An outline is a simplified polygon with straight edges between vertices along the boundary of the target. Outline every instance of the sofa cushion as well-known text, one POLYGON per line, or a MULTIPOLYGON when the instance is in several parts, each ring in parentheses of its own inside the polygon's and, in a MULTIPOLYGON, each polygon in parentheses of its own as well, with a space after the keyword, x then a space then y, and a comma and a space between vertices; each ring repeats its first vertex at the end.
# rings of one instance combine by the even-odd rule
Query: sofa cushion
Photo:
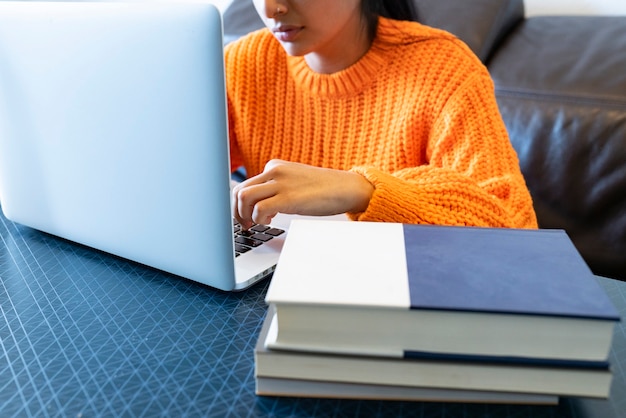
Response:
MULTIPOLYGON (((448 0, 414 0, 414 5, 418 15, 418 20, 424 24, 446 30, 454 34, 465 42, 483 62, 487 60, 497 45, 511 29, 524 18, 524 5, 523 0, 448 0)), ((224 24, 225 42, 229 42, 252 31, 263 27, 263 23, 255 11, 252 0, 234 0, 224 13, 224 24)))
POLYGON ((532 194, 540 225, 544 228, 562 228, 567 231, 583 256, 596 274, 626 279, 626 52, 626 17, 530 17, 516 29, 492 58, 489 68, 496 85, 497 99, 512 142, 519 155, 522 170, 532 194))
POLYGON ((225 11, 223 15, 224 37, 224 42, 227 43, 231 42, 248 33, 261 28, 265 26, 254 8, 252 0, 234 0, 225 11))
POLYGON ((419 21, 429 26, 435 27, 449 31, 464 41, 483 62, 487 61, 497 46, 512 29, 516 25, 521 22, 524 17, 524 0, 454 0, 450 1, 438 0, 413 0, 416 9, 419 21))

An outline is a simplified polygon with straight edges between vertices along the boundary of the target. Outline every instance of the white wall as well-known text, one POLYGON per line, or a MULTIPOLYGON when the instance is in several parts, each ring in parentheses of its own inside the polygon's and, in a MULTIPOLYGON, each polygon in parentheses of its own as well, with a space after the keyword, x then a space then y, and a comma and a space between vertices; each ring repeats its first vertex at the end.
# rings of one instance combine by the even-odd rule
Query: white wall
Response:
POLYGON ((626 15, 626 0, 525 0, 526 12, 527 15, 566 14, 599 15, 626 15))

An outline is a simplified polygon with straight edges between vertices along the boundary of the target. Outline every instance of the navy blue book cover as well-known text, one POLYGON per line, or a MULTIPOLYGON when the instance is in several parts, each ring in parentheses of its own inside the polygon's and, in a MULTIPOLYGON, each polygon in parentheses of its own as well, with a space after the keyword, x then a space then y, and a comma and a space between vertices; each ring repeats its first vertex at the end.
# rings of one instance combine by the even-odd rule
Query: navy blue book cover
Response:
POLYGON ((448 353, 441 353, 406 350, 403 353, 403 358, 408 359, 430 361, 482 364, 499 365, 508 365, 573 369, 609 370, 610 364, 608 360, 603 361, 583 360, 532 357, 512 356, 477 355, 448 353))
POLYGON ((530 230, 493 228, 404 225, 404 233, 411 303, 411 309, 427 309, 593 318, 609 320, 619 320, 618 313, 565 232, 561 230, 530 230))

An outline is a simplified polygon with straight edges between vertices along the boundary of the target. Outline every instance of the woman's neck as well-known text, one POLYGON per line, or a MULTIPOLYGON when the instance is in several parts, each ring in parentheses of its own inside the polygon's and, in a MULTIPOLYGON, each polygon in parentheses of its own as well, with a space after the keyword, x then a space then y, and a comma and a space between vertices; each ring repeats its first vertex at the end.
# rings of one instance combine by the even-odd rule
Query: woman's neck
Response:
POLYGON ((326 45, 322 46, 315 51, 305 55, 304 58, 310 69, 321 74, 332 74, 346 69, 354 64, 365 55, 371 46, 372 40, 370 37, 368 27, 360 21, 350 23, 353 30, 346 30, 347 33, 353 33, 353 36, 338 36, 326 45))

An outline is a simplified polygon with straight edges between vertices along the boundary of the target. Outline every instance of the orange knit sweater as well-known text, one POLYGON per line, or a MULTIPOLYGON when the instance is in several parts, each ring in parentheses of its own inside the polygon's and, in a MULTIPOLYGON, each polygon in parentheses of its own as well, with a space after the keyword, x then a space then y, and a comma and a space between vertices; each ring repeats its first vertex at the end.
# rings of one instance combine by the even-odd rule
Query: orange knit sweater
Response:
POLYGON ((231 168, 245 166, 250 176, 260 173, 268 160, 275 158, 335 169, 352 170, 365 176, 376 188, 366 211, 350 215, 355 220, 455 225, 533 228, 537 225, 530 195, 520 171, 517 156, 510 143, 496 104, 492 81, 486 69, 464 44, 448 33, 411 22, 402 22, 381 18, 375 40, 367 54, 349 68, 331 75, 318 74, 309 69, 302 57, 289 57, 269 31, 264 29, 253 33, 228 46, 225 53, 231 146, 231 168))

